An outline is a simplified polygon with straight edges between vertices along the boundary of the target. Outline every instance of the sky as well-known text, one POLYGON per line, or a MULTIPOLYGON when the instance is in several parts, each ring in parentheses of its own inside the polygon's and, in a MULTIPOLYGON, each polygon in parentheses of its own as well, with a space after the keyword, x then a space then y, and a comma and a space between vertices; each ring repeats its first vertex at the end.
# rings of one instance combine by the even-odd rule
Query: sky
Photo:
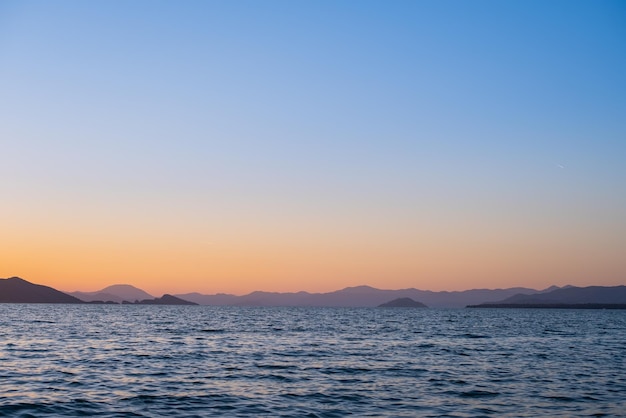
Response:
POLYGON ((479 288, 626 285, 626 5, 623 1, 223 1, 8 1, 0 5, 0 277, 16 276, 67 291, 94 291, 115 283, 129 283, 154 294, 191 292, 243 294, 255 290, 324 292, 361 284, 388 289, 460 290, 479 288))

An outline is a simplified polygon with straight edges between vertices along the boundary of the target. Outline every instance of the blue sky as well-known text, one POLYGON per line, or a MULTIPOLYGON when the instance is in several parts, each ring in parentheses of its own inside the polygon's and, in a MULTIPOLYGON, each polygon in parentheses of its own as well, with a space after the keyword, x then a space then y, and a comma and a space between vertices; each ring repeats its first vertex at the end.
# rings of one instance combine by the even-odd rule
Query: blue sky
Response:
MULTIPOLYGON (((223 244, 244 263, 265 263, 299 241, 355 260, 382 253, 375 277, 355 267, 334 271, 326 256, 296 257, 289 278, 318 265, 320 275, 295 281, 294 287, 312 288, 320 276, 330 277, 327 284, 389 283, 393 286, 434 287, 437 263, 423 271, 411 265, 428 242, 450 242, 449 264, 482 234, 489 237, 484 254, 510 244, 512 252, 531 251, 533 243, 554 241, 548 249, 571 254, 574 262, 587 253, 590 266, 604 266, 595 278, 592 269, 574 278, 571 268, 538 270, 537 285, 580 281, 623 282, 626 266, 618 255, 626 228, 626 33, 626 7, 623 2, 599 1, 498 2, 487 1, 193 2, 76 2, 7 2, 0 4, 0 143, 2 154, 0 193, 11 203, 2 217, 10 222, 9 237, 32 228, 20 251, 45 252, 50 248, 36 243, 68 238, 68 248, 99 248, 92 240, 106 232, 111 240, 126 241, 136 225, 163 231, 174 253, 188 254, 187 243, 223 244), (335 249, 335 242, 350 239, 381 243, 382 249, 335 249), (270 241, 276 254, 247 259, 270 241), (385 260, 385 255, 405 251, 404 258, 385 260), (385 273, 384 263, 407 267, 385 273), (527 233, 523 251, 513 243, 527 233)), ((492 274, 450 272, 442 275, 444 287, 522 283, 517 267, 492 274)), ((207 281, 228 291, 227 266, 211 271, 211 262, 194 273, 189 289, 207 281)), ((254 288, 285 289, 288 277, 274 280, 269 273, 231 277, 254 288)), ((88 276, 86 270, 41 269, 31 274, 47 278, 88 276)), ((13 269, 31 271, 18 261, 2 260, 13 269)), ((202 263, 204 259, 180 257, 179 264, 202 263)), ((143 281, 151 281, 149 269, 137 267, 143 281)), ((123 279, 126 270, 107 272, 123 279)), ((533 264, 530 254, 516 262, 533 264)), ((102 255, 103 266, 116 262, 102 255)), ((176 277, 175 267, 163 279, 176 277)))

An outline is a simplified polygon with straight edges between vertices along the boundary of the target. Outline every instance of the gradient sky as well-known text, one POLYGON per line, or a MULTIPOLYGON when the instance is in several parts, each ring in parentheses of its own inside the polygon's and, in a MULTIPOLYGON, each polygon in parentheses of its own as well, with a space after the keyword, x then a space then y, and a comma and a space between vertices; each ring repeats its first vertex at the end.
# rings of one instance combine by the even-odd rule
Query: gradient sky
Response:
POLYGON ((626 4, 622 1, 478 1, 1 1, 0 10, 0 277, 17 276, 64 290, 93 291, 115 283, 129 283, 155 294, 170 292, 329 291, 362 283, 381 288, 456 290, 483 287, 626 284, 626 4))

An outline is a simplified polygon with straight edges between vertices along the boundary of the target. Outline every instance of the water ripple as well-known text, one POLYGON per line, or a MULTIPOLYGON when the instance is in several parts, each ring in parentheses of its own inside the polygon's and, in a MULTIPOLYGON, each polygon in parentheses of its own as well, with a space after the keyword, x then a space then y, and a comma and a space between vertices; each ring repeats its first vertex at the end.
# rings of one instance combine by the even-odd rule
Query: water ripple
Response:
POLYGON ((369 309, 123 306, 21 305, 0 305, 0 416, 21 417, 92 416, 108 417, 211 416, 285 416, 336 417, 348 415, 368 416, 621 416, 626 408, 626 311, 528 310, 385 310, 369 309))

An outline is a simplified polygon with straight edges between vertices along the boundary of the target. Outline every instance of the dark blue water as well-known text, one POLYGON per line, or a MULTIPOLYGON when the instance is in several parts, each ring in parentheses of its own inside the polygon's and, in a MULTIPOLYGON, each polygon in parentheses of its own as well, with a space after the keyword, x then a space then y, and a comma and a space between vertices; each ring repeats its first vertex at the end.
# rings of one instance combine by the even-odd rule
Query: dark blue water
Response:
POLYGON ((308 416, 312 417, 375 416, 626 416, 626 311, 552 310, 479 310, 185 307, 155 306, 100 306, 0 304, 0 416, 68 416, 145 417, 168 416, 308 416))

